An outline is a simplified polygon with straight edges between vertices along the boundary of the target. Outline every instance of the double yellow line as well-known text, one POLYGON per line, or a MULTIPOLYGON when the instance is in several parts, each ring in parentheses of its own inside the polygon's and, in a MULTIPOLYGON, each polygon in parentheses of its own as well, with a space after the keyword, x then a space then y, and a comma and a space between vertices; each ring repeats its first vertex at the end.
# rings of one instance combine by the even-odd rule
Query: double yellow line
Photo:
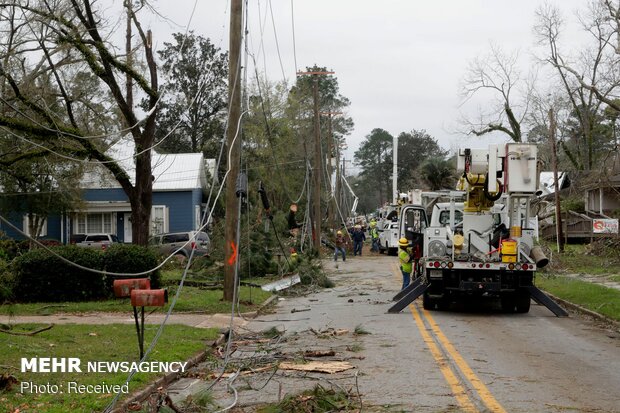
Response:
MULTIPOLYGON (((496 400, 487 387, 479 378, 444 334, 428 311, 419 308, 416 303, 412 303, 409 308, 425 343, 429 349, 439 368, 445 380, 450 387, 455 398, 463 411, 474 413, 480 411, 472 398, 472 393, 476 394, 489 411, 496 413, 507 413, 501 404, 496 400), (468 383, 472 392, 467 391, 468 383)), ((394 273, 400 275, 398 268, 394 265, 393 269, 394 273)))

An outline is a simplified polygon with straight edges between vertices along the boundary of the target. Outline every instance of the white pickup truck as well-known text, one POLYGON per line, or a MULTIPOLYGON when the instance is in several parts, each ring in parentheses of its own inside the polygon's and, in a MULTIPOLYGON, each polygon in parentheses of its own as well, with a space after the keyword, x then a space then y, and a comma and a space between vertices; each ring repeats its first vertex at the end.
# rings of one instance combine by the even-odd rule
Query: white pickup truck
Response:
POLYGON ((115 243, 119 243, 118 237, 114 234, 88 234, 83 241, 75 244, 76 246, 88 248, 92 248, 104 250, 110 246, 115 243))
POLYGON ((379 248, 381 253, 387 251, 388 255, 396 255, 398 250, 399 232, 399 221, 392 221, 384 220, 379 226, 378 230, 379 234, 379 248))

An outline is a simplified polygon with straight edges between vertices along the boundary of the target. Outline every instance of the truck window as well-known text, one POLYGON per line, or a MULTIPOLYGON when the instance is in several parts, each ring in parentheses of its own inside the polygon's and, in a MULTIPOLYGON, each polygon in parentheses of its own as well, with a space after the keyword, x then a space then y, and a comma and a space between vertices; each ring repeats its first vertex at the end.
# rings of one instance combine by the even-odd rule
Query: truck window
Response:
MULTIPOLYGON (((439 222, 442 226, 449 225, 450 214, 449 210, 440 211, 439 222)), ((463 220, 463 215, 462 211, 458 210, 454 210, 455 216, 455 225, 459 223, 463 220)))
POLYGON ((407 231, 413 232, 420 233, 424 232, 426 225, 425 218, 423 214, 420 210, 413 209, 409 209, 406 213, 405 222, 405 226, 407 231))

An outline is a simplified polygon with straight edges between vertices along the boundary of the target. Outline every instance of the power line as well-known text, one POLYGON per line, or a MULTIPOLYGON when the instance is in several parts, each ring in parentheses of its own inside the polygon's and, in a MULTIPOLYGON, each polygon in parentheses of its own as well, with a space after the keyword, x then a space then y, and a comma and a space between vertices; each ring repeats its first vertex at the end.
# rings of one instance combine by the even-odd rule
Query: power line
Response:
POLYGON ((278 36, 277 34, 275 21, 273 13, 272 4, 271 0, 268 0, 269 7, 274 35, 276 48, 282 74, 285 84, 288 83, 285 73, 282 61, 279 45, 278 36))
POLYGON ((296 73, 298 69, 296 51, 296 45, 295 26, 294 9, 293 0, 291 0, 291 18, 292 32, 293 48, 293 52, 295 69, 296 73))

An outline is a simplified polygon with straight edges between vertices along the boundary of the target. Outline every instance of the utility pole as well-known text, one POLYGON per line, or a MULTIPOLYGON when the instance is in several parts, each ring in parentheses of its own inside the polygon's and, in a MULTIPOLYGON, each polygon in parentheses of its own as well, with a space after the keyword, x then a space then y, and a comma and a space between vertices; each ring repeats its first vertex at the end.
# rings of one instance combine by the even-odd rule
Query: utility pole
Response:
POLYGON ((554 182, 555 210, 556 231, 556 235, 558 252, 564 252, 564 239, 563 235, 561 211, 560 198, 560 188, 558 174, 557 154, 556 135, 556 123, 553 108, 549 109, 550 128, 549 137, 552 148, 552 158, 554 182))
MULTIPOLYGON (((332 195, 332 201, 328 205, 328 222, 331 229, 335 229, 335 225, 336 220, 335 218, 337 206, 337 201, 335 189, 331 187, 332 169, 332 165, 333 139, 332 120, 333 116, 342 114, 342 112, 320 112, 320 114, 328 116, 328 129, 326 162, 328 181, 329 189, 332 195)), ((338 163, 336 163, 336 168, 338 168, 338 163)))
POLYGON ((398 201, 400 197, 397 186, 397 179, 398 151, 398 141, 397 135, 393 135, 393 174, 392 181, 393 203, 398 205, 398 201))
POLYGON ((227 136, 227 144, 229 151, 228 166, 229 172, 226 180, 225 225, 225 252, 226 261, 224 271, 224 293, 223 297, 225 301, 233 301, 235 287, 235 271, 238 247, 235 243, 237 239, 237 214, 238 204, 236 194, 236 183, 240 167, 241 127, 240 129, 241 107, 241 80, 240 59, 242 36, 242 0, 231 0, 230 34, 229 49, 229 106, 227 136))
POLYGON ((320 123, 319 110, 318 75, 329 75, 335 72, 317 71, 310 71, 308 72, 298 72, 297 75, 311 75, 313 79, 314 122, 314 144, 315 148, 313 172, 313 194, 312 198, 313 202, 312 214, 312 230, 313 248, 318 254, 320 251, 321 225, 321 211, 320 204, 322 164, 321 157, 320 123))

